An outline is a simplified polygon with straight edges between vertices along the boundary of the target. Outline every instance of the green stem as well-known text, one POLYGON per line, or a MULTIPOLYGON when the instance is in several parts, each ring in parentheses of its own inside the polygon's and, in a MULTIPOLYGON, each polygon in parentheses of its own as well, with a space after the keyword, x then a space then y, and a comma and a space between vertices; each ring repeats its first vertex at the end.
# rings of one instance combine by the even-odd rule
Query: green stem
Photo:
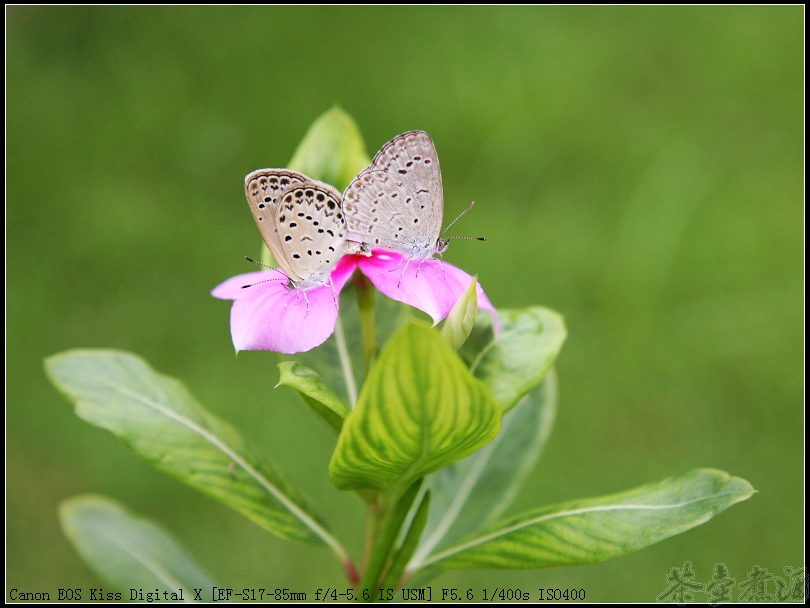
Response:
POLYGON ((338 353, 351 406, 353 409, 357 401, 357 388, 350 357, 340 317, 338 317, 335 329, 335 335, 338 353))
POLYGON ((364 544, 363 556, 361 568, 363 572, 366 572, 368 567, 371 556, 380 535, 385 514, 379 495, 375 501, 367 503, 367 507, 366 536, 364 544))
POLYGON ((430 501, 430 491, 428 490, 423 496, 401 545, 394 555, 391 565, 382 584, 382 588, 391 589, 403 586, 405 580, 403 576, 407 565, 417 547, 428 518, 430 501))
POLYGON ((367 547, 373 544, 373 548, 361 580, 359 590, 362 598, 375 602, 377 589, 387 571, 399 531, 405 521, 423 480, 419 478, 393 505, 388 501, 383 496, 374 511, 372 506, 369 515, 369 538, 367 538, 367 547))
POLYGON ((377 347, 375 317, 375 291, 373 285, 364 275, 357 271, 351 281, 355 289, 358 308, 366 374, 370 371, 371 366, 377 353, 377 347))

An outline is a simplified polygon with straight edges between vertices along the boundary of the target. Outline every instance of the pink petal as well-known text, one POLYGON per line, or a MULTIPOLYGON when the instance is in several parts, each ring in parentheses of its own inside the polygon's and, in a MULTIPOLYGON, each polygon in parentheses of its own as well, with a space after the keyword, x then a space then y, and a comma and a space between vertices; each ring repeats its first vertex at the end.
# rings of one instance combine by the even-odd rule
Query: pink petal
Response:
POLYGON ((232 339, 236 350, 269 350, 289 354, 310 350, 326 341, 334 330, 338 314, 337 296, 357 266, 356 262, 347 255, 332 273, 332 285, 325 284, 316 287, 288 289, 286 279, 278 281, 265 281, 265 277, 273 277, 274 273, 264 271, 235 276, 213 289, 212 295, 224 299, 235 299, 231 312, 231 327, 232 339), (246 289, 241 286, 256 283, 246 289))
MULTIPOLYGON (((423 260, 409 260, 400 253, 382 249, 373 249, 371 258, 359 257, 358 262, 361 270, 371 281, 379 291, 389 297, 420 309, 432 317, 434 325, 446 317, 454 305, 470 285, 472 277, 462 270, 452 265, 433 258, 423 260)), ((477 291, 479 302, 479 308, 496 312, 479 283, 477 291)), ((498 327, 497 316, 493 313, 493 323, 498 327)))
POLYGON ((283 284, 273 282, 249 288, 251 293, 235 301, 231 311, 231 332, 235 350, 270 350, 286 354, 307 351, 325 342, 333 332, 338 314, 338 306, 329 286, 320 286, 306 290, 298 289, 289 290, 283 284))

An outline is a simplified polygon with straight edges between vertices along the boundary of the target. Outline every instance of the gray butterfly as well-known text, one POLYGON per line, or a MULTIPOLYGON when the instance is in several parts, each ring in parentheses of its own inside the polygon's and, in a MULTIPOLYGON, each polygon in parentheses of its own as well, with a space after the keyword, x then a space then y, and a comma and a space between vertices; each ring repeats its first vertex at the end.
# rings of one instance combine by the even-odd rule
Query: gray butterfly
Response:
POLYGON ((446 251, 449 239, 442 238, 443 204, 442 181, 438 157, 432 139, 424 131, 412 131, 397 136, 382 147, 369 166, 354 179, 344 194, 344 206, 349 233, 373 247, 380 247, 396 251, 411 259, 423 260, 446 251))
POLYGON ((341 194, 331 186, 289 169, 261 169, 248 174, 245 179, 246 196, 252 213, 264 241, 289 280, 289 287, 311 288, 328 282, 330 274, 342 257, 348 253, 366 253, 368 248, 346 239, 347 233, 341 194))

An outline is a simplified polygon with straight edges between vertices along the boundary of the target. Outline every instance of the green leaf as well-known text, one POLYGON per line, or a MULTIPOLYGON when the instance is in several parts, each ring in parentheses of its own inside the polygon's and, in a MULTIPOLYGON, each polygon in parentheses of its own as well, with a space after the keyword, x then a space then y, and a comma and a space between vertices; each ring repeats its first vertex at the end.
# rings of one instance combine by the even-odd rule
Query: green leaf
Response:
POLYGON ((421 322, 412 321, 399 330, 382 350, 364 385, 356 407, 346 419, 330 464, 330 478, 339 489, 367 489, 384 490, 396 485, 402 489, 424 475, 463 458, 491 440, 499 430, 500 408, 484 384, 472 377, 463 362, 435 330, 421 322))
POLYGON ((498 314, 502 325, 500 332, 493 333, 490 315, 480 315, 468 340, 459 353, 470 365, 470 370, 488 386, 505 412, 512 408, 520 399, 539 384, 554 363, 566 338, 566 330, 562 317, 557 313, 544 307, 532 307, 524 309, 499 310, 498 314))
POLYGON ((477 568, 526 569, 597 563, 633 552, 699 525, 736 503, 748 499, 755 491, 747 481, 714 469, 696 469, 684 475, 617 494, 544 507, 495 524, 471 537, 430 557, 422 566, 445 568, 477 568))
POLYGON ((279 364, 280 378, 277 386, 284 385, 295 389, 306 403, 332 427, 339 432, 342 427, 344 418, 349 414, 349 408, 324 382, 317 373, 297 361, 287 361, 279 364))
POLYGON ((429 476, 425 485, 433 494, 430 516, 424 536, 410 566, 413 570, 434 551, 475 531, 498 518, 510 505, 537 461, 551 431, 556 412, 557 391, 556 374, 553 369, 541 384, 522 399, 520 403, 502 418, 500 432, 494 440, 467 458, 442 469, 429 476))
POLYGON ((462 295, 453 307, 447 317, 441 330, 442 336, 446 339, 453 349, 458 350, 464 343, 470 334, 476 319, 478 310, 477 285, 477 275, 472 281, 466 292, 462 295))
POLYGON ((344 111, 336 106, 321 115, 311 126, 290 160, 288 167, 303 174, 334 186, 342 192, 359 172, 370 164, 371 160, 366 152, 364 140, 355 121, 344 111))
POLYGON ((109 350, 73 350, 46 358, 46 372, 56 387, 75 403, 76 414, 89 423, 111 431, 151 464, 243 514, 267 530, 289 540, 312 543, 327 543, 342 559, 346 554, 340 545, 325 529, 289 483, 275 467, 259 455, 231 426, 212 415, 199 405, 180 381, 156 373, 141 359, 129 353, 109 350))
MULTIPOLYGON (((106 497, 88 494, 74 497, 62 502, 59 509, 60 523, 65 534, 88 565, 101 577, 122 593, 124 600, 130 600, 129 589, 143 589, 153 593, 156 588, 160 593, 159 600, 166 600, 162 593, 181 594, 184 601, 194 601, 196 588, 203 601, 213 602, 212 589, 216 584, 189 555, 173 536, 152 521, 131 512, 118 502, 106 497)), ((91 599, 89 595, 81 599, 87 601, 91 599)))

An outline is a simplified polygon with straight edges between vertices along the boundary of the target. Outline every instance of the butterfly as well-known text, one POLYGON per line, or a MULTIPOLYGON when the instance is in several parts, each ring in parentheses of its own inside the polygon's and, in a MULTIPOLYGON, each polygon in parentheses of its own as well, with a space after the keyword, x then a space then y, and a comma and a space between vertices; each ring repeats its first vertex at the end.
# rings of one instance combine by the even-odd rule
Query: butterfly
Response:
MULTIPOLYGON (((374 158, 370 166, 363 170, 349 185, 344 195, 344 206, 349 233, 372 247, 380 247, 401 253, 409 260, 425 260, 446 250, 450 239, 443 238, 441 230, 444 206, 441 171, 435 146, 429 135, 423 131, 410 131, 396 137, 383 146, 374 158)), ((471 237, 449 237, 454 238, 475 238, 471 237)))
POLYGON ((252 213, 264 241, 289 281, 287 287, 305 289, 327 284, 331 273, 344 255, 350 253, 368 253, 368 246, 348 240, 341 193, 331 186, 313 179, 301 173, 287 169, 260 169, 247 175, 245 179, 246 196, 252 213))

